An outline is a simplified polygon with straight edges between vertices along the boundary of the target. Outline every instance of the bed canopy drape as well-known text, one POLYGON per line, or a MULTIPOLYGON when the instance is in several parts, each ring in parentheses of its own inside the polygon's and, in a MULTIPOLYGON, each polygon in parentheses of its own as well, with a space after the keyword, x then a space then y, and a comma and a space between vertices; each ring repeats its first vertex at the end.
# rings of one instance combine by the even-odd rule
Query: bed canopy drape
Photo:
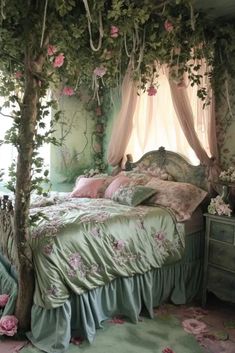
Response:
POLYGON ((159 78, 158 76, 159 88, 156 96, 148 96, 146 92, 138 96, 138 90, 137 83, 131 79, 131 73, 129 68, 124 78, 122 86, 122 101, 121 108, 114 123, 108 150, 108 163, 114 166, 124 163, 126 154, 133 154, 138 160, 138 148, 140 156, 150 150, 158 148, 163 144, 167 147, 161 139, 167 139, 171 142, 170 149, 183 154, 190 159, 191 155, 198 165, 198 160, 207 167, 208 179, 211 181, 216 180, 220 171, 218 164, 218 153, 216 137, 215 121, 214 100, 213 92, 208 78, 204 74, 207 69, 207 65, 205 61, 200 61, 201 67, 199 73, 202 77, 201 86, 206 88, 207 96, 210 100, 210 104, 203 106, 204 102, 197 96, 197 86, 191 86, 187 79, 186 74, 181 83, 171 80, 168 68, 161 66, 158 70, 159 78), (173 129, 171 120, 173 115, 175 116, 176 124, 173 129), (161 119, 161 127, 159 127, 159 119, 161 119), (188 150, 188 155, 184 154, 188 150))

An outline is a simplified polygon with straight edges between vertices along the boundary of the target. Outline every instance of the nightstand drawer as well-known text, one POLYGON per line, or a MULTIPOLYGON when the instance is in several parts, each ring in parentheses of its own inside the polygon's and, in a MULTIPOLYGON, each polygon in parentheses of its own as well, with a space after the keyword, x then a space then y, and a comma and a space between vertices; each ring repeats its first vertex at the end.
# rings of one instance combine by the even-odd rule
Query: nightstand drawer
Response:
MULTIPOLYGON (((220 266, 229 270, 231 270, 235 272, 235 247, 232 245, 224 244, 220 242, 212 241, 211 239, 209 247, 209 254, 208 259, 209 263, 220 266)), ((234 277, 235 279, 235 275, 234 273, 234 277)))
POLYGON ((213 292, 214 293, 221 299, 226 301, 235 302, 235 275, 219 269, 214 268, 211 266, 209 266, 208 271, 208 282, 207 286, 208 290, 213 292))
POLYGON ((233 244, 234 242, 234 225, 230 224, 221 223, 221 222, 212 221, 211 224, 210 234, 210 238, 222 241, 228 243, 233 244))

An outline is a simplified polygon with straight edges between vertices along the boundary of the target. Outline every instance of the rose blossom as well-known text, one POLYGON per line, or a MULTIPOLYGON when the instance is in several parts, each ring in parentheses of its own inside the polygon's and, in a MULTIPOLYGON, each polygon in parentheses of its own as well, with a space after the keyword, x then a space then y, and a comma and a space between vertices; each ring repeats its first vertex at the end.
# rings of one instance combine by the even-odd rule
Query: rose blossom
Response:
POLYGON ((157 90, 152 84, 147 90, 148 96, 152 96, 156 95, 157 91, 157 90))
POLYGON ((3 335, 12 336, 17 333, 17 329, 18 319, 13 315, 5 315, 7 316, 3 316, 0 320, 0 335, 3 335))
POLYGON ((119 28, 115 26, 112 25, 110 31, 110 37, 115 38, 117 38, 119 34, 119 28))
POLYGON ((74 89, 72 87, 66 86, 65 86, 62 93, 64 94, 62 95, 70 96, 74 95, 74 89))
POLYGON ((54 62, 53 61, 53 66, 54 68, 59 67, 61 67, 63 65, 64 61, 65 58, 63 53, 60 53, 60 54, 56 56, 54 62))
POLYGON ((174 28, 173 23, 168 20, 167 19, 164 23, 164 27, 167 32, 172 32, 174 28))
POLYGON ((107 70, 107 68, 100 66, 101 67, 96 67, 94 70, 94 74, 99 77, 103 77, 105 74, 107 70))
POLYGON ((23 75, 24 74, 20 71, 16 71, 15 73, 15 77, 16 79, 20 79, 23 75))
POLYGON ((7 294, 4 294, 0 295, 0 308, 6 307, 5 306, 7 303, 9 299, 9 295, 7 294))
POLYGON ((197 320, 198 319, 187 319, 182 322, 182 323, 184 330, 188 333, 194 334, 196 335, 202 333, 206 331, 206 324, 202 322, 197 320))
POLYGON ((49 44, 47 50, 47 54, 50 56, 54 55, 57 51, 57 50, 56 46, 52 45, 49 44))
POLYGON ((163 349, 162 352, 163 353, 174 353, 174 352, 171 348, 167 347, 163 349))

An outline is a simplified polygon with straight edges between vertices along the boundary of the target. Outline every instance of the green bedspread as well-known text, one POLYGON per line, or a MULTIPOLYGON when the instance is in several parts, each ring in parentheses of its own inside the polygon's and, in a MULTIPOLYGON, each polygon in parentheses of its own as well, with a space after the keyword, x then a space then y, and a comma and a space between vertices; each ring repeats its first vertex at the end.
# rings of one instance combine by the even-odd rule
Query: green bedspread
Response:
POLYGON ((62 305, 69 298, 71 291, 76 294, 80 294, 92 289, 106 284, 118 277, 128 277, 138 274, 142 274, 154 268, 159 268, 164 264, 168 264, 181 260, 184 249, 184 234, 179 229, 169 212, 164 208, 145 206, 131 207, 119 204, 113 201, 104 199, 75 199, 66 199, 54 205, 33 209, 32 213, 42 210, 48 219, 42 221, 33 229, 30 242, 33 250, 33 257, 36 279, 36 287, 34 301, 36 305, 47 308, 54 308, 62 305))

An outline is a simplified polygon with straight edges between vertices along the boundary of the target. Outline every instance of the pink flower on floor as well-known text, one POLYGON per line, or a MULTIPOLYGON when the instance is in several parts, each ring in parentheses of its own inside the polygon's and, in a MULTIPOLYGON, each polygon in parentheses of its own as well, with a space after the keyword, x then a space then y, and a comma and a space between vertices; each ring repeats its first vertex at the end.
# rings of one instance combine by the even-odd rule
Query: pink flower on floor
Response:
POLYGON ((0 320, 0 335, 3 335, 12 336, 17 333, 17 328, 18 320, 15 316, 11 315, 5 315, 7 316, 3 316, 0 320))
POLYGON ((5 307, 9 299, 9 295, 7 294, 4 294, 0 295, 0 308, 1 308, 5 307))
POLYGON ((123 324, 126 322, 124 320, 118 317, 112 317, 114 318, 108 321, 109 323, 118 324, 123 324))
POLYGON ((94 72, 95 76, 102 77, 106 74, 107 68, 106 68, 102 66, 98 67, 97 66, 94 70, 94 72))
POLYGON ((174 352, 171 348, 167 347, 163 349, 162 352, 163 353, 174 353, 174 352))
POLYGON ((63 65, 64 61, 65 58, 63 53, 60 53, 60 54, 56 56, 54 60, 53 65, 54 68, 61 67, 63 65))
POLYGON ((164 27, 167 32, 172 32, 174 28, 173 23, 168 20, 167 19, 164 23, 164 27))
POLYGON ((207 325, 204 323, 195 319, 187 319, 183 321, 182 324, 183 327, 186 332, 191 334, 198 335, 202 333, 207 331, 207 325))
POLYGON ((16 71, 15 74, 15 78, 18 79, 22 78, 23 74, 21 71, 16 71))
POLYGON ((66 86, 65 86, 62 93, 64 94, 62 95, 70 96, 74 95, 74 89, 72 87, 66 86))
POLYGON ((152 84, 147 90, 148 96, 155 96, 157 92, 157 90, 152 84))
POLYGON ((117 38, 119 35, 119 28, 115 26, 112 25, 110 31, 110 37, 115 38, 117 38))
POLYGON ((75 344, 76 345, 81 345, 83 343, 84 339, 84 338, 79 336, 77 337, 72 337, 71 339, 71 343, 75 344))
POLYGON ((57 51, 57 50, 56 46, 52 45, 49 44, 47 50, 47 54, 50 56, 54 55, 57 51))

